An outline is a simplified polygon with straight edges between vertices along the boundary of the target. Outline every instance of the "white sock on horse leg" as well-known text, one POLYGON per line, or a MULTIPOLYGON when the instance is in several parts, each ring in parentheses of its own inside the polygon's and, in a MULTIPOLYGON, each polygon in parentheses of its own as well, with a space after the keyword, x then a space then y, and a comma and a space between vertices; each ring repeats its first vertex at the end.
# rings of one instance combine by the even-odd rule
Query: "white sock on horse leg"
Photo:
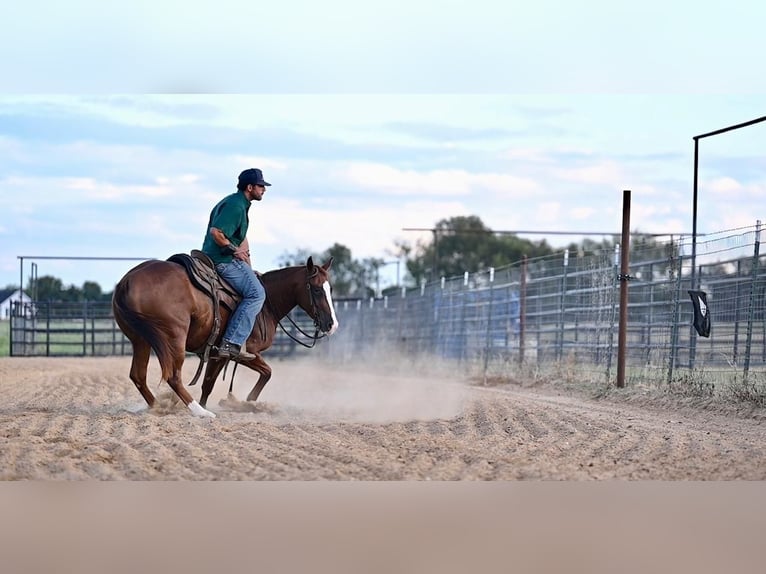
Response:
POLYGON ((194 400, 187 406, 195 416, 213 418, 217 417, 213 412, 209 411, 204 408, 195 400, 194 400))

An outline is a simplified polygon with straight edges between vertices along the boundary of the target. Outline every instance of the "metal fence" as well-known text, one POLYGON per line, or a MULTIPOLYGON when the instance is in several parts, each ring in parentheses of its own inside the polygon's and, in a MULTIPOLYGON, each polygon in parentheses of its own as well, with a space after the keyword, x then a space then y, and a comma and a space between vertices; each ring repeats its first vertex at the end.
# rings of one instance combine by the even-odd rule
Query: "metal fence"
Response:
MULTIPOLYGON (((76 303, 45 301, 26 303, 14 301, 12 305, 9 331, 11 356, 104 356, 132 354, 132 345, 119 328, 114 320, 110 302, 80 302, 76 303)), ((273 344, 265 353, 270 357, 291 355, 303 348, 278 328, 273 344)), ((295 309, 290 315, 300 328, 308 332, 313 324, 306 314, 295 309)), ((300 335, 292 324, 285 320, 285 328, 300 340, 300 335)))
MULTIPOLYGON (((446 358, 479 367, 485 374, 514 373, 520 366, 570 368, 579 376, 590 375, 610 382, 616 373, 619 308, 619 253, 604 251, 586 255, 563 253, 506 267, 444 279, 379 299, 343 303, 337 310, 341 327, 327 345, 327 354, 340 359, 369 354, 383 348, 398 353, 446 358)), ((712 234, 696 244, 696 285, 692 285, 691 242, 684 236, 661 244, 639 242, 631 250, 629 285, 626 364, 628 380, 673 381, 693 373, 700 380, 734 376, 743 377, 766 366, 766 262, 760 252, 760 225, 712 234), (712 328, 710 338, 699 337, 692 326, 694 311, 689 290, 696 287, 706 292, 712 328)))
MULTIPOLYGON (((619 309, 619 258, 616 252, 603 251, 589 254, 565 253, 425 284, 378 299, 338 301, 336 309, 341 327, 333 337, 321 341, 315 353, 340 362, 389 353, 389 361, 405 356, 447 359, 482 371, 484 375, 506 375, 522 368, 553 369, 555 373, 611 381, 616 371, 619 309)), ((749 374, 766 372, 766 261, 760 251, 760 224, 751 227, 709 234, 696 246, 696 273, 692 274, 691 239, 683 236, 658 245, 633 241, 631 249, 626 355, 628 380, 670 382, 691 377, 704 383, 734 377, 746 381, 749 374), (694 288, 706 291, 712 328, 709 338, 699 337, 692 326, 693 306, 687 290, 694 288)), ((10 326, 11 356, 95 355, 130 355, 132 346, 113 321, 110 303, 59 303, 40 301, 14 304, 10 326)), ((304 350, 279 330, 268 356, 283 356, 304 350)), ((302 327, 310 330, 310 318, 297 309, 292 316, 302 327)))

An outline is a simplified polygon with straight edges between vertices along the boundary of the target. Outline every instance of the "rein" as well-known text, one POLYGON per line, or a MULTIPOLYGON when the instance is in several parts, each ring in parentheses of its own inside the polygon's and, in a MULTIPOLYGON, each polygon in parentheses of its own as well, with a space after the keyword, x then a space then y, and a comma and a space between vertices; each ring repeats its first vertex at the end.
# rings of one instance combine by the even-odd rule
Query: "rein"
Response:
POLYGON ((314 335, 311 335, 302 330, 288 314, 286 317, 295 328, 300 333, 307 338, 312 340, 311 344, 308 344, 300 340, 287 331, 279 320, 278 325, 288 337, 297 343, 307 348, 311 348, 315 345, 317 340, 321 339, 327 336, 326 333, 319 335, 319 328, 315 326, 315 331, 314 335))
MULTIPOLYGON (((312 309, 312 317, 315 327, 315 331, 314 335, 310 335, 298 326, 294 320, 289 316, 289 312, 285 317, 288 319, 295 329, 305 337, 311 340, 311 344, 308 344, 298 339, 285 329, 280 320, 277 324, 287 336, 295 342, 306 348, 312 348, 316 343, 316 341, 327 336, 326 333, 319 335, 320 328, 319 330, 318 314, 314 297, 310 282, 306 286, 308 291, 312 309)), ((316 275, 317 271, 315 270, 313 274, 308 277, 309 280, 316 275)))

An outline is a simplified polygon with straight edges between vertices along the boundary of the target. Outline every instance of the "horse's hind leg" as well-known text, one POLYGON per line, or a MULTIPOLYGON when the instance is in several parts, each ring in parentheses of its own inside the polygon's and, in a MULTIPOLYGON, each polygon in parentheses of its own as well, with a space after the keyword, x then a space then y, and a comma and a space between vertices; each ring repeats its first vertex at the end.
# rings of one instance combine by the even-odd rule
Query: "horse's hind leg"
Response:
POLYGON ((212 391, 217 378, 227 361, 223 359, 210 358, 208 362, 203 379, 200 401, 199 400, 201 407, 206 407, 207 400, 212 391))
POLYGON ((132 362, 129 376, 149 406, 152 407, 155 401, 155 398, 148 387, 147 382, 147 371, 150 354, 150 347, 147 342, 140 340, 132 341, 133 353, 132 362))
POLYGON ((249 361, 243 362, 241 364, 259 373, 259 378, 253 389, 249 393, 245 402, 240 401, 233 396, 230 389, 229 394, 226 399, 222 399, 219 404, 237 410, 246 410, 256 412, 256 407, 254 403, 271 377, 271 369, 269 365, 265 363, 260 354, 256 354, 256 358, 249 361))
POLYGON ((163 374, 169 385, 191 411, 194 415, 202 417, 215 418, 215 414, 202 407, 190 394, 187 389, 183 386, 181 378, 182 368, 185 356, 185 351, 182 344, 179 349, 174 354, 170 368, 166 370, 166 366, 162 365, 163 374))
POLYGON ((258 381, 247 397, 247 401, 256 401, 268 381, 270 380, 272 372, 271 368, 258 353, 255 359, 252 360, 243 364, 256 371, 260 374, 258 381))

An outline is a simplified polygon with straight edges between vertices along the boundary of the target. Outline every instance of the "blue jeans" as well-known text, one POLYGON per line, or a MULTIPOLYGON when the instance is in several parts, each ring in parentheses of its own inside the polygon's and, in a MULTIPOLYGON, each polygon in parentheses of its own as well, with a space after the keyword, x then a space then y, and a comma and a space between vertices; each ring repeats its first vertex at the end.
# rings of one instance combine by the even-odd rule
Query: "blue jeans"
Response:
POLYGON ((216 265, 216 269, 219 275, 224 279, 242 295, 242 299, 234 312, 229 319, 223 339, 237 345, 243 345, 252 332, 256 317, 262 308, 266 297, 265 289, 251 267, 241 260, 233 259, 231 263, 221 263, 216 265))

